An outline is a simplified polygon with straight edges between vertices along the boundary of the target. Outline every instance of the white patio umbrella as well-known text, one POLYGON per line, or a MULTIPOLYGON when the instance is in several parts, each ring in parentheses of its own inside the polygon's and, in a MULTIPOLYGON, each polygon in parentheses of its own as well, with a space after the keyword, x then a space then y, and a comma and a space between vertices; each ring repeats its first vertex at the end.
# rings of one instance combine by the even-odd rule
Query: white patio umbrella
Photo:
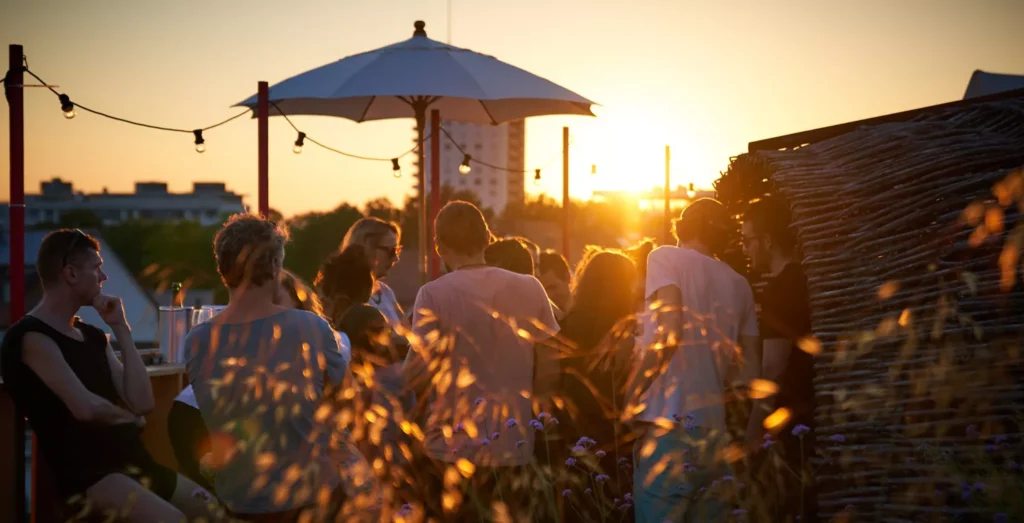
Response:
MULTIPOLYGON (((413 37, 402 42, 348 57, 292 77, 270 87, 269 99, 273 104, 267 114, 336 116, 360 122, 396 118, 416 118, 419 139, 420 265, 422 270, 427 251, 424 152, 424 136, 427 110, 438 110, 445 120, 485 124, 495 124, 534 116, 560 114, 594 116, 590 109, 593 102, 552 82, 489 56, 428 39, 423 21, 416 21, 413 37)), ((235 105, 257 108, 257 94, 235 105)))

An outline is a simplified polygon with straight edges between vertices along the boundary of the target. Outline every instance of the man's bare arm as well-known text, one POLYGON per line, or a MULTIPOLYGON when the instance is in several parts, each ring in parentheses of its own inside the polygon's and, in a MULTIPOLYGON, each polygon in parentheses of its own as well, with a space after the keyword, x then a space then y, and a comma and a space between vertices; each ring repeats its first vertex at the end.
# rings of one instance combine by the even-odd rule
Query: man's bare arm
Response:
POLYGON ((40 333, 31 332, 24 335, 22 360, 43 382, 51 390, 62 400, 76 420, 103 425, 111 425, 137 422, 137 418, 132 413, 89 391, 82 383, 67 364, 55 342, 50 338, 40 333))

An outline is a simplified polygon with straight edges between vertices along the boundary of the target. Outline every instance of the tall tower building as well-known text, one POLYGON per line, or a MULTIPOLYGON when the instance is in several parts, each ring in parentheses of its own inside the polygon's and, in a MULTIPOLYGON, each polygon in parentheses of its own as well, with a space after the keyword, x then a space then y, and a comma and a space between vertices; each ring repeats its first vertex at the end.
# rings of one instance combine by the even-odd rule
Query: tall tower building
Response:
MULTIPOLYGON (((496 214, 501 214, 508 204, 525 201, 525 120, 518 120, 496 126, 443 121, 442 125, 463 150, 477 160, 502 168, 498 169, 473 162, 471 173, 464 175, 460 174, 459 167, 463 160, 463 155, 447 137, 443 138, 440 150, 441 184, 450 186, 455 190, 468 190, 477 195, 484 208, 489 208, 496 214)), ((430 184, 431 147, 428 139, 426 146, 426 176, 428 191, 430 184)))

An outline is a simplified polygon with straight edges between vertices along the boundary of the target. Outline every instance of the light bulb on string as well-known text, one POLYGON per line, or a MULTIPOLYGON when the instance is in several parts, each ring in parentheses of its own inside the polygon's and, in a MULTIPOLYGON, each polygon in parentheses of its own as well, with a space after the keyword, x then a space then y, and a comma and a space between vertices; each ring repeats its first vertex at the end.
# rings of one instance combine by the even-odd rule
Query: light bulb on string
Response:
POLYGON ((471 162, 471 155, 465 153, 463 162, 460 165, 458 169, 461 175, 468 175, 471 171, 470 160, 471 162))
POLYGON ((597 168, 596 164, 592 164, 591 169, 591 173, 592 175, 596 175, 597 173, 597 168))
POLYGON ((306 135, 304 132, 298 132, 298 137, 294 144, 293 149, 294 154, 300 154, 303 149, 304 142, 306 135))
POLYGON ((402 173, 398 158, 391 158, 393 175, 396 178, 402 178, 402 173))
POLYGON ((688 184, 687 196, 689 199, 693 199, 695 197, 696 193, 694 186, 692 182, 688 184))
POLYGON ((541 172, 540 168, 535 170, 534 185, 536 186, 540 186, 541 182, 541 172))
POLYGON ((202 153, 206 151, 205 141, 202 134, 202 129, 197 129, 192 131, 195 137, 194 144, 195 142, 195 149, 197 153, 202 153))
POLYGON ((75 107, 73 102, 71 102, 69 96, 65 94, 60 94, 59 98, 61 105, 61 109, 65 118, 70 120, 76 116, 76 112, 75 107))

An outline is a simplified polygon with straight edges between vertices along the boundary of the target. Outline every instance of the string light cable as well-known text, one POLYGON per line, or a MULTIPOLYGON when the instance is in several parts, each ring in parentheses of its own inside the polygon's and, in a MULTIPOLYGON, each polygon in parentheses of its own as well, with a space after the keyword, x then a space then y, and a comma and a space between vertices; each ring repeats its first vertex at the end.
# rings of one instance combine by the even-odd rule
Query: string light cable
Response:
POLYGON ((120 122, 149 129, 189 134, 194 134, 197 152, 205 151, 205 141, 202 136, 202 132, 217 128, 253 112, 248 109, 217 123, 196 129, 177 128, 151 124, 112 115, 71 100, 67 94, 60 93, 38 75, 29 69, 26 64, 23 68, 23 72, 28 74, 45 86, 59 99, 64 117, 70 119, 75 117, 78 109, 85 111, 92 114, 120 122))
MULTIPOLYGON (((396 156, 390 157, 375 157, 360 155, 343 151, 325 144, 315 139, 299 129, 298 127, 280 107, 273 101, 268 102, 297 133, 297 138, 292 149, 295 154, 301 154, 306 141, 329 151, 347 157, 366 161, 389 162, 392 164, 392 173, 395 178, 400 178, 403 174, 398 160, 413 153, 418 152, 419 146, 417 145, 396 156)), ((431 138, 429 134, 424 137, 424 143, 431 138)))
POLYGON ((459 172, 465 176, 471 172, 471 164, 476 164, 498 170, 513 173, 521 173, 525 174, 532 171, 535 173, 534 180, 535 185, 541 183, 541 171, 547 168, 555 161, 562 156, 562 152, 557 153, 553 156, 539 168, 531 169, 512 169, 483 161, 472 157, 454 138, 445 127, 439 128, 449 141, 463 156, 463 161, 459 167, 459 172))

